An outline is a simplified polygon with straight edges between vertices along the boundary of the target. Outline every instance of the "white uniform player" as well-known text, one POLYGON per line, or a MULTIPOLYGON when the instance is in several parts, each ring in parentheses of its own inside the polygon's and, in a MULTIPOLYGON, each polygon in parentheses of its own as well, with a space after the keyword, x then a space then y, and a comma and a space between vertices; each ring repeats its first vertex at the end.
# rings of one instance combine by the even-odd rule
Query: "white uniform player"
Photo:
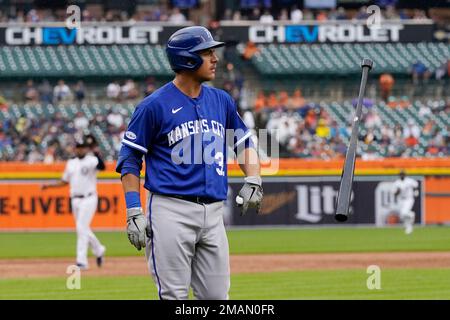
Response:
POLYGON ((77 265, 82 269, 88 269, 88 247, 91 247, 93 253, 96 257, 96 261, 99 268, 102 264, 104 255, 106 248, 100 242, 92 231, 90 225, 97 208, 98 199, 96 187, 97 183, 97 170, 104 170, 105 166, 97 151, 94 154, 88 153, 88 147, 85 142, 78 142, 75 149, 76 157, 67 162, 61 181, 54 184, 47 184, 42 186, 43 190, 48 188, 63 186, 69 184, 72 210, 76 224, 77 240, 77 255, 76 259, 77 265))
POLYGON ((394 182, 393 187, 394 194, 398 198, 398 202, 400 218, 403 222, 405 227, 405 233, 409 234, 413 232, 413 227, 415 216, 415 214, 412 209, 414 205, 415 189, 417 189, 419 185, 417 181, 411 178, 407 177, 404 171, 401 171, 399 179, 394 182))

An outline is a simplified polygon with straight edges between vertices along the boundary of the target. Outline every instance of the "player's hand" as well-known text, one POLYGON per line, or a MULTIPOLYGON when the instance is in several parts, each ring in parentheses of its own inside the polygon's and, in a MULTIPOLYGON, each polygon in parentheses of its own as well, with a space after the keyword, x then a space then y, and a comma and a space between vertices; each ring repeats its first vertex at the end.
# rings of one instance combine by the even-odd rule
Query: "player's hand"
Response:
POLYGON ((148 225, 146 217, 144 216, 142 208, 131 208, 127 210, 127 232, 130 243, 134 245, 138 250, 146 246, 146 242, 148 237, 150 237, 150 229, 148 225))
POLYGON ((241 216, 245 215, 249 207, 250 208, 256 208, 258 214, 260 213, 263 196, 263 192, 262 183, 261 177, 257 176, 251 176, 245 178, 245 184, 241 189, 237 197, 236 196, 236 201, 237 205, 241 207, 241 216))

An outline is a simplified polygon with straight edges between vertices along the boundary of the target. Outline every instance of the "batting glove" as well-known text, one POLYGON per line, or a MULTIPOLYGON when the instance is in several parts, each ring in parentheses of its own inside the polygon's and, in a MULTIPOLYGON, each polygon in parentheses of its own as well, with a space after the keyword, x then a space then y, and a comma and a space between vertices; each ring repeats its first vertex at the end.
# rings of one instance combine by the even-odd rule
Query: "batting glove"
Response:
POLYGON ((143 213, 142 208, 128 208, 127 211, 127 232, 129 241, 139 250, 146 246, 146 241, 149 236, 150 238, 150 228, 146 218, 143 213))
POLYGON ((241 216, 245 215, 249 207, 250 208, 256 208, 258 214, 260 213, 263 196, 262 179, 258 176, 250 176, 245 178, 245 183, 241 189, 237 197, 236 198, 236 202, 239 207, 241 207, 241 216))

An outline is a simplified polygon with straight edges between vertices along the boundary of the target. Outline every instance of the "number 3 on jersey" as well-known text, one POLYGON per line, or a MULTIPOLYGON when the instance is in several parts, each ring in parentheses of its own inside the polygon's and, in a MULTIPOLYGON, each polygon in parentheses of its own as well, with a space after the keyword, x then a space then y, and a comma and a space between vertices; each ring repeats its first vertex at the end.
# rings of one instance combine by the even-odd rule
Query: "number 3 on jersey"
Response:
POLYGON ((217 152, 215 156, 215 160, 218 166, 218 168, 216 168, 216 172, 217 172, 219 176, 223 176, 225 175, 224 168, 224 156, 222 152, 217 152))

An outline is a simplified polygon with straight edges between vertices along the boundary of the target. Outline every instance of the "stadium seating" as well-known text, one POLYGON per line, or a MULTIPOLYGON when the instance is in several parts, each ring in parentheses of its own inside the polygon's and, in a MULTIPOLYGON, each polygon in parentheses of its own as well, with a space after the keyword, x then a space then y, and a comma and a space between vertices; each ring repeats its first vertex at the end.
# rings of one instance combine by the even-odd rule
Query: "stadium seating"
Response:
POLYGON ((159 76, 168 76, 172 74, 170 67, 165 55, 163 47, 159 45, 152 46, 148 45, 115 45, 111 46, 60 46, 56 47, 50 46, 23 47, 17 46, 0 46, 0 78, 35 77, 88 77, 123 76, 143 77, 148 75, 159 76))
MULTIPOLYGON (((51 105, 20 105, 12 104, 7 110, 0 110, 0 121, 2 122, 6 119, 12 119, 13 123, 22 115, 28 118, 48 119, 58 112, 66 119, 73 119, 76 113, 80 111, 88 118, 91 119, 96 115, 107 115, 114 108, 122 110, 130 117, 135 107, 133 104, 102 104, 84 105, 78 106, 74 104, 69 106, 51 105)), ((417 100, 412 102, 410 107, 404 108, 392 108, 381 102, 371 108, 379 114, 383 124, 392 128, 398 125, 404 127, 408 121, 413 120, 421 129, 428 120, 433 120, 436 124, 439 130, 445 133, 450 122, 450 116, 443 111, 433 112, 425 117, 418 116, 421 105, 424 105, 432 110, 442 108, 446 105, 444 100, 433 100, 425 101, 417 100)), ((335 102, 322 102, 318 104, 327 111, 340 127, 345 127, 349 122, 349 117, 354 113, 354 107, 351 101, 344 101, 343 103, 335 102)), ((114 142, 113 136, 107 134, 106 123, 101 123, 90 129, 99 142, 102 150, 108 160, 114 160, 117 155, 117 138, 114 142)), ((410 150, 410 156, 425 156, 429 138, 425 136, 421 136, 419 140, 419 144, 410 150)), ((376 141, 371 143, 370 147, 374 149, 379 156, 385 156, 387 151, 376 141)), ((4 155, 12 155, 15 151, 12 146, 7 146, 0 151, 0 160, 4 159, 4 155)), ((359 152, 366 151, 369 146, 363 143, 359 143, 359 152)), ((362 126, 360 134, 363 135, 368 131, 362 126)), ((342 137, 344 143, 348 143, 348 137, 342 137)))
POLYGON ((260 74, 281 75, 312 74, 337 74, 346 75, 360 72, 359 64, 362 58, 368 57, 374 60, 373 73, 378 74, 384 73, 403 74, 409 73, 412 64, 418 61, 423 62, 431 72, 442 65, 450 56, 450 44, 436 43, 393 43, 361 44, 327 44, 299 45, 271 44, 259 46, 260 52, 255 54, 251 61, 260 74))

